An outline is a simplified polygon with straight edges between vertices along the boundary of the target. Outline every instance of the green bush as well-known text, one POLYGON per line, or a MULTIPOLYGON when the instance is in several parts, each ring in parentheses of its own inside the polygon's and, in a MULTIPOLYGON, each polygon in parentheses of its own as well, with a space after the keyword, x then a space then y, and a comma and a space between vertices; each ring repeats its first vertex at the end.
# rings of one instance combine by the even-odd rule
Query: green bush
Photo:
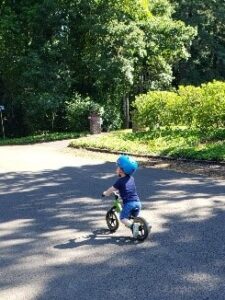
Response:
POLYGON ((202 87, 202 92, 201 105, 197 108, 199 108, 198 113, 196 117, 196 123, 197 123, 199 127, 203 128, 216 127, 216 128, 223 127, 225 126, 225 82, 221 82, 215 81, 213 83, 203 84, 202 87))
POLYGON ((135 111, 134 116, 134 121, 141 127, 155 128, 161 126, 186 126, 201 129, 225 127, 225 82, 213 81, 213 82, 201 85, 200 87, 188 86, 180 86, 176 92, 160 91, 152 91, 146 94, 140 95, 135 99, 134 106, 135 111))
POLYGON ((88 131, 89 129, 89 118, 90 114, 98 114, 102 115, 103 114, 103 110, 101 106, 97 103, 92 101, 89 97, 83 97, 79 94, 75 94, 73 99, 71 101, 67 101, 66 104, 66 117, 68 121, 70 130, 81 132, 82 131, 88 131))
POLYGON ((151 128, 170 125, 179 125, 181 122, 182 103, 181 99, 178 94, 174 92, 160 91, 153 92, 149 92, 148 94, 139 96, 136 99, 134 105, 135 110, 134 117, 135 122, 141 127, 145 126, 151 128))
POLYGON ((123 123, 120 106, 109 102, 104 105, 103 124, 103 130, 105 131, 109 131, 114 130, 121 129, 123 123))
POLYGON ((84 98, 80 95, 79 94, 75 94, 73 99, 71 101, 67 101, 66 104, 66 117, 68 121, 69 129, 76 131, 84 131, 88 130, 89 126, 89 122, 88 118, 90 109, 91 101, 89 97, 84 98))
POLYGON ((181 125, 191 127, 195 127, 197 126, 196 121, 198 117, 199 109, 198 109, 201 102, 202 95, 202 91, 200 87, 188 86, 180 86, 177 92, 180 98, 180 121, 179 125, 181 125))

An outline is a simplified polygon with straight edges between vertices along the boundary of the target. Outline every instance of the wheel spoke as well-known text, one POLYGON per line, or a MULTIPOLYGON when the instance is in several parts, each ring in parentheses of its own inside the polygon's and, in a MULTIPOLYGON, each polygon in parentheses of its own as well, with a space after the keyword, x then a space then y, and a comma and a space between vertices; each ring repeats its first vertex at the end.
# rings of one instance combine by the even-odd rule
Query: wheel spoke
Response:
POLYGON ((107 225, 111 232, 112 230, 113 232, 117 230, 119 226, 119 221, 117 216, 115 212, 116 211, 112 211, 108 212, 106 217, 107 225))

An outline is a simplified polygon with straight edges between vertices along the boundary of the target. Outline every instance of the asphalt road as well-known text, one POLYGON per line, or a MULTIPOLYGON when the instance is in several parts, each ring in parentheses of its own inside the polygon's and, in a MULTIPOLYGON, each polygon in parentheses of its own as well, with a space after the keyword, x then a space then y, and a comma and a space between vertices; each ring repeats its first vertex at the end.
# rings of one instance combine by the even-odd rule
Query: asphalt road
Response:
POLYGON ((67 141, 29 146, 0 147, 0 300, 45 300, 134 299, 172 300, 187 299, 202 300, 225 299, 225 182, 197 176, 150 168, 140 168, 135 176, 137 187, 143 203, 143 215, 152 223, 152 232, 150 238, 143 243, 136 243, 132 240, 129 230, 121 226, 115 234, 107 233, 104 214, 111 204, 110 199, 106 199, 102 202, 100 198, 101 192, 112 184, 116 178, 114 173, 115 165, 111 162, 80 155, 64 151, 67 141))

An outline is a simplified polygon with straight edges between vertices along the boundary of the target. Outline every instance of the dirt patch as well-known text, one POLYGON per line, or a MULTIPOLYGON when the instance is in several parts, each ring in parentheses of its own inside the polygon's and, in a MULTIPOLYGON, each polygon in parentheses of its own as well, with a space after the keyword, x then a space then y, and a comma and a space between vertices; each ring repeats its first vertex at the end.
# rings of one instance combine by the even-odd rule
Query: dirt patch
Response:
POLYGON ((174 170, 178 172, 193 174, 206 176, 221 179, 225 179, 225 165, 221 164, 212 163, 208 163, 190 162, 191 161, 184 162, 180 161, 162 160, 158 159, 156 160, 150 159, 150 160, 140 163, 146 167, 152 166, 150 167, 158 168, 174 170))

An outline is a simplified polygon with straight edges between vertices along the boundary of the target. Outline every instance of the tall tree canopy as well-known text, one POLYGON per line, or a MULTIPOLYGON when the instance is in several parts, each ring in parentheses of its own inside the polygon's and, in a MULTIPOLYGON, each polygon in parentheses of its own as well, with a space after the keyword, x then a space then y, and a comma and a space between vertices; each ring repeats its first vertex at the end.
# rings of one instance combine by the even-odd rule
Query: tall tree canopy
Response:
POLYGON ((146 91, 150 89, 161 89, 169 86, 173 79, 172 68, 182 59, 188 59, 188 50, 196 30, 180 21, 174 21, 171 16, 172 8, 167 0, 152 0, 149 6, 147 0, 89 0, 85 1, 77 0, 19 0, 5 1, 0 3, 0 78, 1 102, 6 105, 8 131, 13 133, 24 134, 42 130, 66 129, 65 112, 65 105, 77 92, 84 97, 88 97, 104 106, 107 113, 108 123, 121 115, 121 108, 124 99, 133 97, 140 92, 146 91))
POLYGON ((192 1, 188 0, 171 0, 171 2, 174 6, 175 10, 174 17, 179 20, 183 20, 185 23, 197 28, 198 33, 192 44, 190 52, 191 52, 191 58, 186 62, 181 62, 176 68, 176 73, 177 77, 176 80, 177 84, 182 83, 198 84, 216 79, 225 80, 225 0, 209 0, 205 1, 197 0, 192 1))

